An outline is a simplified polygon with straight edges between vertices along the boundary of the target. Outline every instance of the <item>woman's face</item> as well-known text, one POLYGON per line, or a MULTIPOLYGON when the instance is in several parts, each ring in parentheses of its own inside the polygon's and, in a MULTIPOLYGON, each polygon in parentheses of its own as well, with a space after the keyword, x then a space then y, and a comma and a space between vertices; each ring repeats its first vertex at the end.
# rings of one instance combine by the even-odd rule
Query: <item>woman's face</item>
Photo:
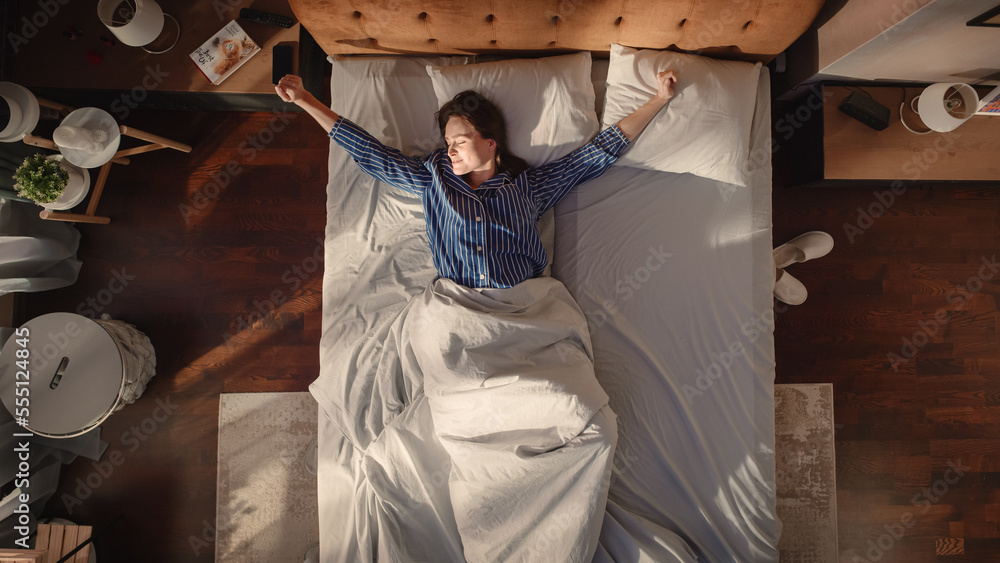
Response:
POLYGON ((445 128, 445 141, 454 171, 458 175, 463 175, 475 172, 495 173, 495 166, 496 142, 491 139, 484 139, 465 119, 458 116, 451 116, 445 128))

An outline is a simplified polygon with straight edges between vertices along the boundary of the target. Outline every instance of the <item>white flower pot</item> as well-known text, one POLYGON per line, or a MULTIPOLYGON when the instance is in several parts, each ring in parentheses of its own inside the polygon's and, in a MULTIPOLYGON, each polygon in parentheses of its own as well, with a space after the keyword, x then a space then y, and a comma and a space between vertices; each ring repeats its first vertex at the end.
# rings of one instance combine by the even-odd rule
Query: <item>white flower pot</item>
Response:
POLYGON ((69 173, 69 181, 62 194, 53 203, 39 204, 46 209, 58 211, 71 209, 77 205, 86 197, 89 192, 90 184, 90 175, 87 169, 78 167, 66 161, 63 155, 52 155, 47 158, 59 162, 64 169, 69 173))

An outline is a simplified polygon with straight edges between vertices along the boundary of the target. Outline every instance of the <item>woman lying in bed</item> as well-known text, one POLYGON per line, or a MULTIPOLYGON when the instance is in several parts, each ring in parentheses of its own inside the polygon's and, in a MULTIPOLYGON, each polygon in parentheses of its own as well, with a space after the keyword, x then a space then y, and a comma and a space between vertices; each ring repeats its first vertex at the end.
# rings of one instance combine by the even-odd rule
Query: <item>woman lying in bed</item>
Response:
POLYGON ((673 95, 674 72, 659 73, 657 95, 637 111, 563 158, 532 170, 508 152, 502 115, 495 106, 474 92, 463 92, 439 110, 438 121, 447 146, 422 159, 403 156, 323 105, 303 89, 299 77, 286 75, 276 87, 280 98, 303 106, 366 173, 421 198, 438 278, 412 299, 380 330, 324 360, 324 370, 337 379, 322 407, 359 454, 355 521, 359 523, 357 560, 460 562, 529 561, 592 562, 605 518, 613 456, 617 441, 617 422, 594 372, 593 350, 585 315, 562 282, 541 275, 547 262, 536 220, 576 185, 603 173, 673 95))
POLYGON ((293 74, 283 77, 275 88, 282 100, 301 106, 346 150, 367 174, 422 198, 434 263, 439 275, 468 287, 509 287, 542 274, 548 261, 537 228, 537 220, 576 185, 601 175, 672 97, 676 74, 666 70, 657 75, 658 92, 652 99, 615 125, 601 132, 588 144, 555 161, 534 169, 508 151, 506 130, 500 109, 482 96, 469 90, 458 94, 438 111, 437 119, 448 149, 438 149, 423 159, 406 157, 397 150, 387 147, 353 123, 335 113, 302 87, 302 80, 293 74))

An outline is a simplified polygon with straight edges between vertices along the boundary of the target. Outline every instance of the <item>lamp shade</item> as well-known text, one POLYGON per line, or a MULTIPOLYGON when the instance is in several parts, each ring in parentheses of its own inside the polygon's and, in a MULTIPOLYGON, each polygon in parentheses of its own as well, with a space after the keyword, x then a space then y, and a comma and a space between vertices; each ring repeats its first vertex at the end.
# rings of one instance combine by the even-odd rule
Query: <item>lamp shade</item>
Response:
POLYGON ((21 123, 21 113, 19 104, 14 99, 9 99, 0 93, 0 138, 4 138, 12 136, 18 129, 21 123))
POLYGON ((38 122, 40 115, 40 107, 36 98, 29 90, 17 84, 9 82, 0 82, 0 107, 5 105, 7 109, 5 119, 0 120, 0 142, 17 142, 34 129, 38 122))
POLYGON ((977 110, 979 101, 977 92, 968 84, 954 83, 938 83, 927 87, 920 95, 917 109, 921 119, 927 127, 934 131, 941 132, 950 132, 958 127, 974 115, 977 110), (948 92, 954 87, 955 93, 948 97, 948 92), (961 106, 957 104, 956 95, 961 98, 961 106))
POLYGON ((159 5, 154 0, 100 0, 97 7, 98 15, 104 25, 123 43, 127 45, 140 47, 148 44, 157 38, 163 29, 164 23, 164 15, 159 5))

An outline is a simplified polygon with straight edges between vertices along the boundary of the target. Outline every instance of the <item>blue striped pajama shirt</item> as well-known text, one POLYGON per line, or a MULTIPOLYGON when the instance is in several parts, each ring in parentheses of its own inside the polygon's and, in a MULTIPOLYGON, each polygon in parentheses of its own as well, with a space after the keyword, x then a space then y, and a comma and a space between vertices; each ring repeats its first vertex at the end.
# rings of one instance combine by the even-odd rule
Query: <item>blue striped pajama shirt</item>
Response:
POLYGON ((420 197, 423 207, 434 264, 439 275, 468 287, 511 287, 527 279, 541 275, 548 262, 537 226, 538 219, 578 184, 600 176, 628 146, 628 140, 616 125, 601 131, 591 142, 552 162, 534 169, 529 169, 513 179, 506 173, 499 173, 474 190, 455 172, 445 149, 437 149, 425 158, 404 156, 399 150, 386 146, 348 119, 340 116, 329 133, 330 138, 343 147, 365 172, 377 179, 420 197))

